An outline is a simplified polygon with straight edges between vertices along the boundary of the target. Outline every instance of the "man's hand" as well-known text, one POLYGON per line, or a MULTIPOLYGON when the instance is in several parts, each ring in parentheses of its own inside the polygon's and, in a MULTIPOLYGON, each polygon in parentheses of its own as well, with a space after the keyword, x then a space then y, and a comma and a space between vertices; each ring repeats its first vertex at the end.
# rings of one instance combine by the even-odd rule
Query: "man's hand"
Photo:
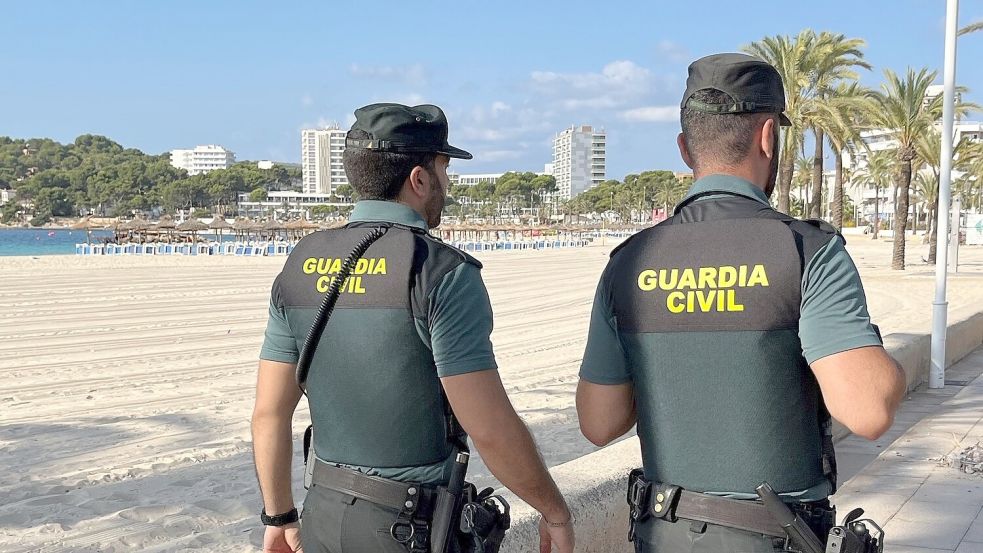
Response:
POLYGON ((575 539, 572 522, 559 526, 552 526, 547 523, 545 518, 541 517, 539 522, 540 544, 540 553, 550 553, 555 549, 559 553, 573 553, 575 543, 575 539))
POLYGON ((292 523, 280 527, 272 526, 267 526, 264 536, 263 553, 288 553, 303 552, 300 536, 300 528, 298 523, 292 523))

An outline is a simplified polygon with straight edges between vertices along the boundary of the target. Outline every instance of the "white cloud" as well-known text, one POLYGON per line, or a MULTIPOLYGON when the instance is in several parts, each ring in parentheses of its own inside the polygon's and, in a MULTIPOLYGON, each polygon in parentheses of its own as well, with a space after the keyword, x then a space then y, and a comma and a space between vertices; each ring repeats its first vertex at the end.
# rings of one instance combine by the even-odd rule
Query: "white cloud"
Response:
POLYGON ((492 103, 491 110, 492 117, 496 117, 500 114, 511 110, 510 106, 504 102, 500 101, 496 101, 492 103))
POLYGON ((673 122, 678 121, 680 113, 680 108, 675 105, 670 105, 666 106, 650 106, 631 109, 620 112, 619 117, 624 120, 634 122, 673 122))
POLYGON ((415 64, 403 67, 393 66, 369 66, 357 64, 352 64, 349 69, 349 72, 352 76, 364 78, 403 82, 415 86, 423 86, 427 84, 427 76, 425 68, 420 64, 415 64))
POLYGON ((669 61, 676 63, 683 63, 689 61, 692 56, 684 46, 669 40, 661 40, 656 46, 656 51, 657 55, 669 61))
POLYGON ((530 76, 532 88, 537 92, 557 99, 559 106, 568 111, 583 109, 612 109, 635 102, 649 94, 656 88, 657 80, 651 71, 629 60, 619 60, 608 63, 598 73, 561 73, 545 71, 535 71, 530 76))

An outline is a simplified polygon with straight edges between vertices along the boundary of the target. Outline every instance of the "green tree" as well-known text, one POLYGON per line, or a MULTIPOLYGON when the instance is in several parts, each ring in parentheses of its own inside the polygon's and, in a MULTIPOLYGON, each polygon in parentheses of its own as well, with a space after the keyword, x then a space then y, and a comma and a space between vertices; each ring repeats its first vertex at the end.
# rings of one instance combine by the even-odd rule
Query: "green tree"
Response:
POLYGON ((841 82, 825 99, 820 105, 817 120, 821 121, 834 155, 834 185, 831 223, 838 229, 842 229, 844 206, 844 179, 843 152, 848 151, 854 154, 860 149, 867 150, 867 146, 861 137, 861 132, 864 128, 863 120, 871 110, 872 92, 855 82, 849 83, 841 82))
POLYGON ((983 31, 983 20, 973 23, 959 30, 958 35, 960 36, 974 32, 983 31))
POLYGON ((255 188, 250 192, 248 197, 250 202, 261 202, 266 200, 268 196, 268 192, 262 188, 255 188))
POLYGON ((839 95, 852 93, 855 89, 850 89, 848 85, 856 82, 859 77, 854 68, 870 69, 871 65, 864 61, 862 49, 866 43, 861 39, 847 38, 842 34, 822 32, 812 37, 803 65, 810 75, 809 86, 803 90, 805 98, 802 105, 805 117, 815 136, 815 150, 812 173, 812 197, 809 207, 809 216, 815 218, 822 216, 824 138, 830 131, 834 132, 847 124, 843 119, 843 98, 839 95))
POLYGON ((873 227, 872 239, 878 239, 880 227, 880 192, 886 189, 896 170, 897 160, 892 151, 883 150, 869 154, 866 167, 854 176, 862 185, 874 187, 875 193, 874 214, 872 223, 873 227))
POLYGON ((808 124, 805 114, 806 110, 803 104, 807 101, 810 82, 809 69, 807 65, 808 50, 816 35, 811 29, 802 30, 795 38, 779 35, 765 38, 744 47, 744 51, 765 60, 775 67, 781 76, 784 84, 786 99, 786 108, 785 113, 791 121, 791 127, 786 128, 782 134, 782 141, 777 188, 777 210, 788 214, 790 203, 790 192, 793 176, 795 159, 802 143, 804 131, 808 124))
MULTIPOLYGON (((873 109, 869 113, 870 120, 880 128, 889 129, 890 136, 897 142, 896 156, 899 163, 894 182, 898 189, 898 197, 895 203, 894 240, 892 259, 892 269, 905 270, 905 230, 907 225, 913 162, 917 154, 915 144, 918 137, 929 132, 941 116, 942 108, 942 96, 927 97, 928 88, 935 80, 936 72, 923 68, 917 72, 909 67, 905 76, 901 77, 889 69, 885 71, 886 82, 882 86, 882 92, 875 93, 873 109)), ((965 104, 956 106, 958 114, 964 114, 971 106, 965 104)))
MULTIPOLYGON (((930 131, 919 136, 916 141, 915 146, 917 157, 924 165, 927 171, 918 172, 917 179, 916 193, 925 204, 929 214, 930 225, 928 262, 934 264, 936 260, 938 221, 941 213, 949 212, 949 206, 939 206, 939 188, 941 176, 941 131, 933 126, 930 131)), ((953 146, 953 158, 952 171, 961 173, 970 170, 974 161, 974 143, 964 136, 960 141, 953 146)))

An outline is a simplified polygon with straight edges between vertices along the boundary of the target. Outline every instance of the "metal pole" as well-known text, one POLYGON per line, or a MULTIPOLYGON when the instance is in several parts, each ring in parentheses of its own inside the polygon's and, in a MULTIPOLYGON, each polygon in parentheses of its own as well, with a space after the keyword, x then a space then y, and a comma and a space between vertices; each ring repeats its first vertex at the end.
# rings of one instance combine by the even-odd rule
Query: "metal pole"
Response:
POLYGON ((958 273, 959 255, 959 242, 961 209, 961 199, 957 197, 952 199, 952 209, 950 215, 951 219, 950 226, 950 232, 949 236, 950 240, 949 247, 948 265, 951 272, 958 273))
MULTIPOLYGON (((954 117, 954 101, 958 7, 958 0, 947 0, 945 52, 944 67, 943 128, 941 142, 941 169, 939 193, 939 205, 940 215, 949 213, 951 194, 951 179, 954 117)), ((933 305, 933 327, 931 341, 931 362, 929 380, 929 388, 944 388, 947 320, 947 304, 946 297, 949 220, 949 216, 940 216, 938 234, 941 252, 937 252, 936 269, 936 296, 933 305)))

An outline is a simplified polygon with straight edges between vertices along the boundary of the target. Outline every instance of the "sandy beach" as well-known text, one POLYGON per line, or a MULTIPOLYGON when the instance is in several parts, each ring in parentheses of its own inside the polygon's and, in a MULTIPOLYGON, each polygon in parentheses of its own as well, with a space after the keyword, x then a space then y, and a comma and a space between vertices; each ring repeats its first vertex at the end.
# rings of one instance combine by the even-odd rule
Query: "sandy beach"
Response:
MULTIPOLYGON (((0 454, 0 551, 256 551, 263 535, 258 518, 261 502, 252 467, 249 427, 257 356, 265 324, 270 285, 284 258, 185 257, 0 257, 0 454)), ((612 246, 553 251, 491 252, 480 257, 496 317, 493 339, 502 377, 513 403, 532 429, 549 464, 559 464, 594 450, 577 429, 573 395, 595 285, 612 246)), ((907 272, 889 270, 891 243, 854 235, 848 246, 862 273, 872 315, 884 332, 929 332, 935 269, 921 262, 929 247, 909 241, 907 272)), ((983 247, 962 247, 960 272, 949 279, 950 320, 956 320, 983 308, 983 247)), ((293 426, 298 439, 308 420, 304 403, 293 426)), ((492 480, 477 460, 471 474, 480 483, 492 480)), ((295 499, 300 504, 304 489, 295 477, 295 499)), ((300 476, 301 459, 295 455, 295 475, 300 476)))

